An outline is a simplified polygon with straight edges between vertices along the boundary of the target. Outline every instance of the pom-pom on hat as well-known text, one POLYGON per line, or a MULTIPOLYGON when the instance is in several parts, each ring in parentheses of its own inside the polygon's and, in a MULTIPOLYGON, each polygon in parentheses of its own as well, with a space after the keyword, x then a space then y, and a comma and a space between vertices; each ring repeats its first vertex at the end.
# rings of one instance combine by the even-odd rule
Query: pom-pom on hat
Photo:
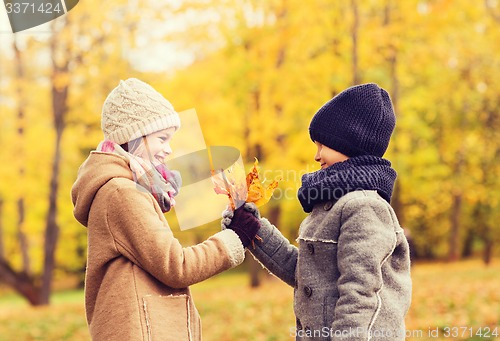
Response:
POLYGON ((388 93, 377 85, 371 83, 351 87, 338 94, 320 108, 311 121, 309 129, 311 139, 350 157, 364 155, 383 156, 388 147, 391 136, 395 126, 395 116, 392 104, 388 93))
POLYGON ((130 78, 125 81, 121 80, 116 88, 112 90, 106 99, 102 107, 101 126, 106 140, 112 141, 118 144, 124 144, 142 136, 145 136, 158 131, 173 127, 177 130, 180 126, 180 119, 178 114, 174 109, 171 103, 152 87, 146 83, 135 78, 130 78))

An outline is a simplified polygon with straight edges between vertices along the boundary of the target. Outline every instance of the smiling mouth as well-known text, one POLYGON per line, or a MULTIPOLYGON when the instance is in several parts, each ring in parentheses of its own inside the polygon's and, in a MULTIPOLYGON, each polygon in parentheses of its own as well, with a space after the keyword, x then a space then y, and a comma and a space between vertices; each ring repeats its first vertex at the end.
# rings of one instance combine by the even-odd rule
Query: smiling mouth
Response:
POLYGON ((322 168, 324 168, 326 165, 326 163, 321 163, 320 166, 322 168))

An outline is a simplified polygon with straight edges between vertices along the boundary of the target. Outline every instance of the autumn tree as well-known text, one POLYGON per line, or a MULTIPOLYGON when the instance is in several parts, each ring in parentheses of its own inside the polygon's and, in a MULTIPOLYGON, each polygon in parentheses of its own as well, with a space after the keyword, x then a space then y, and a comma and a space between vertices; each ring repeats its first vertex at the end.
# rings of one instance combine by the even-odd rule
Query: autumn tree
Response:
MULTIPOLYGON (((108 54, 102 49, 95 49, 100 52, 87 53, 87 48, 98 43, 116 49, 122 45, 120 41, 106 32, 114 30, 112 26, 98 30, 88 25, 89 14, 94 12, 94 8, 86 4, 90 7, 79 6, 80 12, 76 11, 52 22, 47 36, 29 37, 24 40, 25 47, 20 49, 16 34, 13 39, 13 57, 14 73, 8 74, 15 82, 14 107, 17 112, 17 135, 10 137, 14 148, 10 152, 9 157, 16 161, 17 172, 8 176, 18 184, 18 188, 10 187, 6 182, 2 187, 2 193, 14 192, 16 196, 17 215, 16 234, 21 256, 21 265, 17 266, 15 257, 4 255, 0 260, 0 280, 19 292, 33 305, 49 304, 55 270, 58 266, 57 261, 58 241, 61 233, 59 221, 72 213, 68 206, 69 181, 67 176, 64 191, 61 196, 61 178, 64 173, 63 165, 63 146, 69 120, 77 107, 72 107, 70 96, 71 90, 76 92, 80 90, 79 84, 81 77, 88 71, 82 65, 85 61, 91 63, 101 59, 96 58, 105 55, 110 59, 110 66, 115 67, 119 65, 116 61, 124 57, 120 54, 108 54), (41 145, 48 154, 44 154, 43 171, 38 173, 36 168, 27 168, 27 165, 33 165, 39 156, 33 153, 28 157, 25 149, 40 152, 41 145), (25 220, 28 201, 32 210, 46 205, 45 219, 25 220), (30 194, 43 188, 42 182, 46 180, 46 187, 43 191, 48 199, 38 201, 30 194), (35 98, 44 105, 36 109, 34 100, 29 101, 28 92, 36 94, 38 90, 42 95, 35 98), (38 135, 38 140, 33 142, 33 137, 40 132, 40 127, 50 122, 48 132, 43 136, 38 135), (43 254, 42 264, 36 264, 37 271, 32 271, 33 256, 43 254), (40 62, 33 63, 32 59, 44 54, 48 57, 48 63, 40 62), (39 116, 33 116, 28 121, 26 111, 35 112, 37 109, 39 116), (85 38, 90 46, 82 46, 78 44, 85 38), (45 224, 43 232, 34 225, 45 224), (30 244, 27 231, 34 235, 30 244), (38 250, 32 245, 41 243, 38 250), (50 113, 50 121, 43 110, 50 113), (61 202, 66 210, 61 212, 61 202), (85 27, 92 32, 85 31, 85 27)), ((76 267, 83 272, 84 253, 79 240, 76 245, 80 265, 76 267)), ((7 236, 6 229, 2 229, 2 248, 5 249, 7 236)), ((70 179, 74 179, 76 164, 71 164, 72 173, 70 179)), ((116 82, 118 70, 114 70, 113 84, 116 82)), ((64 269, 68 267, 61 263, 58 268, 64 269)), ((97 121, 100 115, 95 115, 92 121, 97 121)), ((128 21, 129 25, 133 25, 133 18, 128 21)), ((88 92, 81 97, 90 97, 88 92)), ((73 129, 81 127, 79 122, 73 129)), ((4 219, 5 209, 0 218, 4 219)), ((77 153, 80 162, 82 156, 77 153)), ((108 78, 101 83, 108 83, 108 78)), ((117 21, 112 24, 119 25, 117 21)))

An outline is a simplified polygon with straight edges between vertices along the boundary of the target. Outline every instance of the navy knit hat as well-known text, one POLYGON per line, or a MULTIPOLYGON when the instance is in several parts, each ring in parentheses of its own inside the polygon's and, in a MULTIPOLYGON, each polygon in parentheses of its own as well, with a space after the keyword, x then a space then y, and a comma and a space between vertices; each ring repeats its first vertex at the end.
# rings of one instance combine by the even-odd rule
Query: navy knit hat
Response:
POLYGON ((386 91, 375 84, 369 83, 348 88, 334 97, 320 108, 311 121, 309 129, 311 139, 350 157, 364 155, 383 156, 388 147, 389 141, 395 126, 395 115, 389 95, 386 91))

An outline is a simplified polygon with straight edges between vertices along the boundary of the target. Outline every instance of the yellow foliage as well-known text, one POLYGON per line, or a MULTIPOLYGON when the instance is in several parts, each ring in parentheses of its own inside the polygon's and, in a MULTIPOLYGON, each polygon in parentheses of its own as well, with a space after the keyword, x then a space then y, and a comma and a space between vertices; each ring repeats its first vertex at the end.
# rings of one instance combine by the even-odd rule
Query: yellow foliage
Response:
POLYGON ((226 195, 228 196, 232 209, 235 209, 236 205, 240 204, 244 202, 251 203, 255 203, 258 207, 267 203, 271 198, 275 189, 278 187, 278 180, 273 181, 265 187, 261 179, 258 168, 258 161, 256 157, 254 164, 250 172, 246 175, 245 182, 242 181, 243 176, 242 171, 237 163, 229 168, 227 171, 221 170, 218 172, 212 171, 212 179, 214 186, 215 193, 226 195))
MULTIPOLYGON (((101 139, 100 114, 103 101, 120 78, 137 77, 149 82, 170 100, 178 111, 196 108, 207 145, 228 145, 239 149, 245 162, 252 162, 255 155, 275 174, 284 174, 283 180, 266 185, 255 163, 250 175, 252 182, 245 186, 245 169, 233 168, 233 174, 224 173, 230 186, 242 184, 244 192, 234 200, 248 200, 262 206, 273 194, 284 193, 278 202, 285 235, 294 235, 303 213, 295 197, 302 174, 316 170, 314 145, 308 136, 308 126, 315 111, 335 94, 354 83, 353 72, 358 71, 358 82, 376 82, 389 90, 397 111, 396 131, 387 154, 397 172, 403 223, 423 245, 446 250, 453 190, 464 193, 460 223, 462 237, 479 224, 471 214, 479 202, 487 207, 487 235, 499 236, 500 169, 498 162, 500 143, 499 115, 500 61, 496 46, 500 38, 500 27, 496 20, 498 5, 476 1, 374 1, 340 2, 267 1, 213 2, 194 0, 176 6, 166 2, 116 0, 112 2, 89 0, 81 3, 67 15, 68 22, 58 21, 58 31, 37 34, 36 30, 17 36, 25 71, 22 79, 17 75, 16 58, 7 34, 0 55, 0 180, 0 196, 4 201, 2 218, 5 248, 16 269, 20 263, 16 233, 18 214, 15 201, 24 196, 28 208, 24 225, 29 238, 35 272, 42 267, 43 230, 46 216, 55 138, 52 109, 51 86, 61 89, 70 84, 59 174, 58 215, 64 245, 59 244, 58 257, 60 267, 74 267, 85 259, 75 251, 84 245, 85 230, 73 218, 68 194, 80 164, 101 139), (179 68, 166 68, 147 73, 140 71, 156 56, 161 60, 173 54, 181 61, 179 68), (69 62, 67 72, 53 70, 50 47, 52 37, 57 42, 54 56, 59 66, 69 62), (358 8, 358 27, 355 33, 354 2, 358 8), (184 53, 192 56, 193 63, 184 63, 184 53), (155 42, 163 47, 172 44, 171 50, 156 49, 155 42), (18 107, 24 109, 24 118, 18 117, 18 107), (17 133, 18 127, 24 127, 24 136, 17 133), (171 23, 175 30, 167 30, 171 23)), ((475 232, 475 243, 485 237, 475 232)), ((223 178, 219 189, 227 190, 223 178)))
POLYGON ((277 188, 278 184, 277 180, 272 181, 270 184, 265 187, 263 184, 259 174, 258 168, 258 159, 255 157, 255 161, 251 171, 248 174, 246 178, 246 182, 248 190, 248 194, 246 202, 251 202, 255 203, 258 207, 263 205, 267 203, 271 198, 275 189, 277 188))
POLYGON ((61 90, 68 86, 71 78, 71 75, 67 72, 61 72, 53 74, 52 79, 52 83, 55 89, 61 90))

